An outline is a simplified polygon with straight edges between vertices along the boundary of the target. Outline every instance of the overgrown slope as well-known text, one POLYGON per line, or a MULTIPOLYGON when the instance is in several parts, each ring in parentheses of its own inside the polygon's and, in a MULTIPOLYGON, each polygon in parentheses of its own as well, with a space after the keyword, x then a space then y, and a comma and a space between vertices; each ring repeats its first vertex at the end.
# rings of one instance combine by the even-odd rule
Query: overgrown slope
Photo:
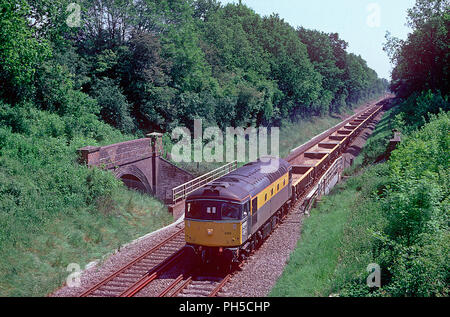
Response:
POLYGON ((25 105, 13 108, 2 103, 0 110, 0 296, 43 296, 62 284, 70 272, 65 271, 69 263, 78 263, 82 269, 87 262, 98 259, 132 239, 171 223, 172 217, 163 204, 154 199, 126 189, 110 172, 78 165, 76 149, 88 144, 98 145, 131 139, 111 127, 98 121, 95 116, 86 114, 78 116, 63 117, 25 105))
MULTIPOLYGON (((450 176, 449 151, 450 114, 442 112, 438 116, 430 115, 430 122, 423 127, 404 136, 401 144, 388 162, 371 166, 366 164, 353 170, 354 175, 344 183, 337 186, 311 213, 311 217, 306 219, 297 248, 291 256, 287 268, 271 293, 272 296, 328 296, 336 293, 342 296, 448 296, 450 238, 448 225, 450 176), (368 264, 377 263, 381 269, 381 288, 371 288, 367 286, 368 264)), ((362 155, 371 162, 385 150, 386 143, 377 141, 385 138, 385 129, 381 126, 374 133, 373 147, 362 155)), ((394 127, 400 128, 393 114, 394 109, 387 115, 394 127)))

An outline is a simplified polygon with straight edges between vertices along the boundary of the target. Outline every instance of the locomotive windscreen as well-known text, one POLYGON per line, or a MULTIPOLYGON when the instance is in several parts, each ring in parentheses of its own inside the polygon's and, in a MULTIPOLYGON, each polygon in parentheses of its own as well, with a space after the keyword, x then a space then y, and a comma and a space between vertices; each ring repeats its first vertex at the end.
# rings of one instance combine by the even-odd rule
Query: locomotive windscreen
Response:
POLYGON ((206 220, 239 220, 242 218, 242 214, 244 210, 243 205, 229 202, 222 201, 202 200, 193 201, 187 202, 186 207, 186 217, 191 219, 206 220))

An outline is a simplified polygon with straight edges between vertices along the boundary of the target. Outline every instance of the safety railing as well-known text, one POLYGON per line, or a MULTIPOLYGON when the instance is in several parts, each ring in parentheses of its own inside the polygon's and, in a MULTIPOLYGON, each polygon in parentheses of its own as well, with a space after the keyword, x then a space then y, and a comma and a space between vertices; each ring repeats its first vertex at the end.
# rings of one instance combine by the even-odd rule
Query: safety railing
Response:
POLYGON ((188 182, 176 187, 172 189, 172 200, 174 204, 186 199, 187 196, 198 189, 219 178, 226 175, 231 172, 237 169, 237 161, 234 161, 214 170, 203 175, 188 182))

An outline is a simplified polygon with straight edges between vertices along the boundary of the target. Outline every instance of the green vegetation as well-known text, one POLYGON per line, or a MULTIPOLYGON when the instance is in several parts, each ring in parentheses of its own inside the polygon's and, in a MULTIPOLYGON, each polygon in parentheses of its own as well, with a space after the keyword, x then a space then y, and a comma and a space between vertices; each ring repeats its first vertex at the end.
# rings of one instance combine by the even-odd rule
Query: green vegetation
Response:
POLYGON ((397 106, 387 112, 352 168, 345 172, 352 177, 333 190, 330 196, 324 198, 321 204, 311 211, 311 217, 305 220, 302 235, 284 273, 272 291, 271 296, 328 296, 333 293, 342 296, 397 296, 441 297, 448 296, 450 275, 449 259, 450 249, 449 221, 450 157, 450 103, 448 97, 448 62, 449 2, 445 0, 417 0, 415 6, 409 12, 409 24, 415 29, 405 42, 389 38, 386 47, 395 65, 391 88, 400 98, 395 101, 397 106), (403 132, 402 141, 386 163, 371 165, 385 152, 387 143, 392 136, 392 128, 403 132), (376 262, 381 268, 381 288, 367 286, 368 266, 376 262))
POLYGON ((13 108, 1 103, 0 114, 0 245, 0 296, 42 296, 60 286, 67 276, 66 268, 69 263, 78 263, 82 266, 94 259, 98 259, 133 239, 171 223, 172 217, 163 204, 150 197, 128 190, 109 173, 98 169, 89 169, 77 163, 76 149, 87 144, 103 144, 125 140, 129 138, 93 117, 90 122, 82 117, 63 117, 26 106, 13 108))
POLYGON ((342 245, 341 239, 345 225, 349 216, 348 212, 352 207, 358 192, 353 188, 351 189, 347 187, 344 192, 342 184, 334 192, 338 191, 342 193, 338 195, 331 195, 320 202, 319 207, 312 210, 311 217, 304 221, 300 240, 297 249, 291 254, 284 272, 271 292, 269 296, 282 297, 295 297, 328 296, 330 293, 330 284, 336 268, 342 245))
POLYGON ((203 118, 209 125, 228 126, 241 126, 280 125, 282 121, 344 111, 354 105, 385 92, 388 84, 386 80, 379 79, 362 58, 346 51, 348 44, 336 34, 293 28, 277 15, 262 17, 244 5, 232 4, 224 6, 214 0, 126 1, 79 1, 81 8, 80 27, 68 27, 66 18, 72 18, 70 10, 66 11, 69 0, 48 1, 2 0, 0 64, 0 96, 11 104, 28 98, 33 99, 39 108, 64 114, 70 112, 74 99, 86 98, 80 94, 86 94, 97 101, 99 118, 124 132, 157 131, 168 133, 177 125, 192 127, 194 118, 203 118))
MULTIPOLYGON (((342 296, 364 295, 369 296, 448 296, 449 262, 449 242, 448 221, 449 203, 448 199, 449 189, 449 143, 450 115, 443 113, 433 119, 420 130, 411 134, 393 154, 389 162, 382 167, 386 170, 385 177, 377 180, 377 186, 363 186, 372 192, 365 205, 367 209, 378 211, 379 219, 373 220, 377 213, 368 214, 359 229, 363 229, 372 224, 372 233, 367 234, 365 239, 360 236, 353 240, 352 250, 361 249, 364 242, 370 251, 366 251, 367 257, 371 257, 373 263, 378 263, 382 269, 382 288, 378 290, 371 290, 363 284, 368 272, 361 271, 363 262, 353 261, 354 273, 353 279, 347 279, 341 291, 342 296), (355 269, 359 263, 359 271, 355 269)), ((346 269, 345 261, 337 269, 346 269)))
MULTIPOLYGON (((82 265, 113 250, 126 241, 167 224, 171 219, 163 205, 155 200, 127 190, 110 173, 78 165, 76 149, 88 145, 103 145, 143 137, 147 132, 162 131, 166 145, 170 146, 170 133, 176 125, 192 128, 194 118, 202 118, 207 125, 229 126, 289 126, 290 122, 323 120, 327 126, 328 115, 350 111, 352 107, 386 91, 387 81, 379 79, 361 58, 346 51, 347 45, 338 35, 295 29, 276 15, 262 17, 244 5, 220 5, 216 0, 111 1, 76 1, 80 6, 80 24, 76 26, 76 8, 68 10, 71 0, 0 0, 0 259, 0 295, 44 295, 63 283, 68 263, 76 262, 82 265), (321 119, 311 117, 321 115, 321 119)), ((284 144, 284 150, 292 145, 284 144)))
POLYGON ((355 158, 352 166, 344 170, 344 176, 351 176, 360 173, 363 169, 369 165, 379 161, 383 161, 385 158, 385 154, 389 141, 393 136, 393 130, 400 127, 396 123, 396 117, 399 111, 399 107, 395 107, 385 112, 383 116, 376 126, 373 132, 362 149, 359 155, 355 158))
POLYGON ((292 253, 285 271, 271 292, 271 296, 328 296, 336 293, 342 296, 448 296, 449 262, 450 249, 448 228, 449 206, 449 141, 450 117, 448 113, 442 113, 421 129, 407 137, 393 154, 389 162, 363 168, 361 173, 350 178, 344 183, 337 186, 311 213, 311 217, 305 220, 301 238, 296 250, 292 253), (381 289, 371 289, 365 285, 369 274, 366 270, 369 263, 378 263, 381 268, 381 289))
POLYGON ((385 46, 385 50, 389 55, 395 67, 392 73, 392 77, 391 90, 395 92, 400 98, 407 98, 414 94, 429 90, 442 92, 442 95, 448 95, 450 86, 448 73, 449 57, 449 53, 448 32, 450 20, 450 16, 449 12, 450 4, 448 0, 416 0, 416 4, 412 9, 408 10, 408 25, 414 30, 405 41, 391 37, 389 33, 387 35, 387 42, 385 46))

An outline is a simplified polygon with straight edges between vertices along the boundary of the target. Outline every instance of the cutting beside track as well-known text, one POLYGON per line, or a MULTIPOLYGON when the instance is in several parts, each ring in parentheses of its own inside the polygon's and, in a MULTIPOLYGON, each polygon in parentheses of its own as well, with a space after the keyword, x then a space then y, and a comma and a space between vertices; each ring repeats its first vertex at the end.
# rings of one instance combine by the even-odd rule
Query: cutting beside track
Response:
MULTIPOLYGON (((276 213, 276 221, 269 218, 270 228, 252 249, 248 250, 245 257, 240 260, 240 265, 245 265, 245 260, 253 253, 257 251, 259 245, 269 236, 288 213, 299 208, 301 202, 308 192, 327 171, 336 159, 340 157, 350 144, 382 109, 383 105, 377 104, 358 113, 331 129, 314 138, 300 147, 292 151, 286 159, 292 169, 292 199, 276 213)), ((162 277, 175 266, 181 263, 189 263, 188 258, 195 256, 185 246, 186 233, 185 229, 181 229, 150 250, 95 285, 81 295, 83 297, 91 296, 128 297, 134 296, 144 289, 152 287, 153 283, 162 277)), ((185 271, 170 279, 169 285, 162 290, 158 291, 155 296, 163 297, 186 296, 192 297, 201 296, 218 296, 234 274, 204 274, 201 267, 186 267, 185 271)))

